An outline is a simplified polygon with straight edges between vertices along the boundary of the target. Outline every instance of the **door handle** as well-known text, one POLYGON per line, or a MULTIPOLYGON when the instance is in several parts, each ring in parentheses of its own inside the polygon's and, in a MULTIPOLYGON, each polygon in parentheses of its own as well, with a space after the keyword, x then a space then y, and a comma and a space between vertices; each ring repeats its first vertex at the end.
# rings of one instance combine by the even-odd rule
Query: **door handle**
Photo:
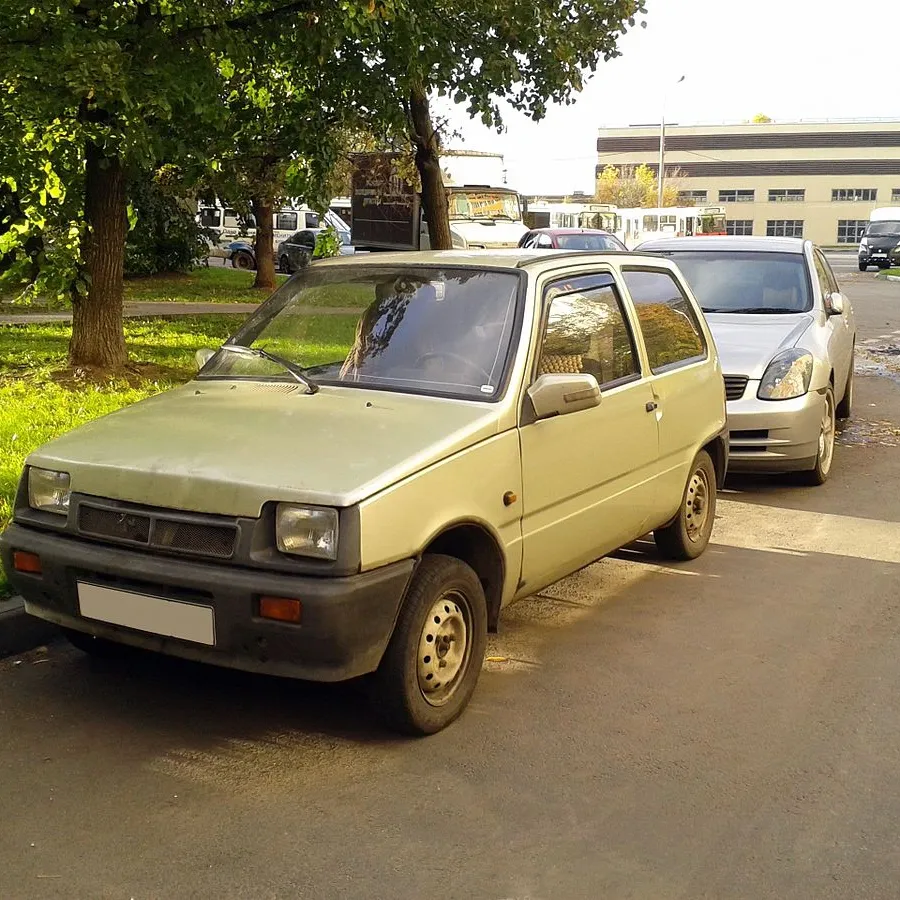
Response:
POLYGON ((650 401, 646 403, 645 408, 648 413, 654 411, 658 408, 658 404, 654 401, 650 401))

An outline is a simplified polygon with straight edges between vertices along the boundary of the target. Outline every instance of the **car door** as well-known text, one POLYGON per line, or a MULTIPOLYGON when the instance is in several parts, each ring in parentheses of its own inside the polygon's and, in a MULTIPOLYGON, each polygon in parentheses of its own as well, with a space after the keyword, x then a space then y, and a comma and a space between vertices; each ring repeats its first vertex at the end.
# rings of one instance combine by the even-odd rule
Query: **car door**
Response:
POLYGON ((721 379, 711 375, 706 339, 696 311, 679 281, 671 270, 646 266, 622 268, 623 277, 636 312, 650 370, 649 382, 659 429, 659 484, 652 526, 657 525, 678 508, 686 482, 689 468, 704 438, 711 438, 718 429, 708 411, 720 409, 723 389, 721 379))
POLYGON ((835 398, 838 402, 843 395, 852 362, 853 340, 850 325, 852 313, 849 302, 845 301, 844 308, 840 314, 830 312, 829 298, 832 293, 841 293, 836 280, 824 254, 816 247, 813 251, 815 271, 826 313, 826 322, 828 354, 835 374, 835 398))
POLYGON ((523 588, 534 591, 639 536, 650 518, 658 456, 657 422, 653 412, 653 392, 642 368, 633 326, 613 274, 599 273, 554 280, 543 287, 543 329, 530 379, 532 384, 545 373, 592 373, 601 387, 601 401, 596 407, 536 421, 528 399, 524 404, 520 429, 523 477, 523 588))

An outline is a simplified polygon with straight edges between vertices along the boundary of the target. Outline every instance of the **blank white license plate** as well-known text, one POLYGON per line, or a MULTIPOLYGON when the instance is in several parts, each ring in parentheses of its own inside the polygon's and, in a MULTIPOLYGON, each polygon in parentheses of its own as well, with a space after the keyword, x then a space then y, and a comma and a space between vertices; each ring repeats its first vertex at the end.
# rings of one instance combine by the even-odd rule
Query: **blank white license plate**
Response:
POLYGON ((155 634, 172 637, 207 645, 215 645, 215 631, 214 612, 211 607, 145 595, 129 591, 109 588, 92 584, 78 582, 78 592, 81 615, 87 618, 155 634))

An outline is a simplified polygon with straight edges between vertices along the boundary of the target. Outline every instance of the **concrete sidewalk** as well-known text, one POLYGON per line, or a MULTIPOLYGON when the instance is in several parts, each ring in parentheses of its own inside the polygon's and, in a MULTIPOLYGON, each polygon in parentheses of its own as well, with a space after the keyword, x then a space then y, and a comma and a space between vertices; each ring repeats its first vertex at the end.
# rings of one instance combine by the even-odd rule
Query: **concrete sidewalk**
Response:
POLYGON ((27 651, 53 640, 59 635, 59 631, 54 625, 29 615, 25 612, 23 600, 18 597, 6 600, 0 600, 0 658, 27 651))
MULTIPOLYGON (((225 314, 226 315, 248 315, 257 309, 260 304, 254 303, 179 303, 162 301, 164 302, 125 302, 123 306, 125 317, 170 317, 225 314)), ((40 313, 0 313, 0 325, 20 325, 32 323, 71 322, 72 314, 65 312, 40 313)), ((304 306, 295 308, 294 312, 299 315, 355 315, 361 312, 361 308, 304 306)))

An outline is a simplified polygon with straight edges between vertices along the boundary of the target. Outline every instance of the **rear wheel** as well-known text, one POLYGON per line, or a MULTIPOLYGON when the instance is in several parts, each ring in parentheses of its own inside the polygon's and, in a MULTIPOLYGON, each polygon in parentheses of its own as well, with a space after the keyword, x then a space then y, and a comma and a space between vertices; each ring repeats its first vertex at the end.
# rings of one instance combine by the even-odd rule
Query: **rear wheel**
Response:
POLYGON ((826 390, 824 397, 824 405, 819 434, 817 455, 813 468, 805 472, 799 473, 801 482, 809 485, 816 486, 824 484, 829 477, 833 461, 836 424, 836 413, 833 388, 829 386, 826 390))
POLYGON ((706 549, 711 535, 715 517, 716 503, 716 473, 712 460, 706 451, 700 451, 694 461, 686 485, 681 506, 675 520, 668 525, 654 530, 654 539, 658 549, 663 556, 675 560, 688 560, 696 558, 706 549))
POLYGON ((487 641, 487 611, 483 588, 475 572, 467 565, 456 558, 430 553, 422 559, 408 591, 390 642, 374 679, 374 698, 378 712, 392 729, 408 734, 421 735, 432 734, 446 727, 462 713, 474 691, 482 666, 487 641))
POLYGON ((255 262, 253 256, 248 251, 240 250, 235 253, 232 258, 232 264, 234 268, 245 270, 251 270, 255 268, 255 262))
POLYGON ((852 412, 854 375, 854 363, 853 359, 854 355, 852 352, 851 357, 850 368, 847 379, 844 395, 836 409, 836 417, 839 419, 846 419, 850 417, 852 412))

